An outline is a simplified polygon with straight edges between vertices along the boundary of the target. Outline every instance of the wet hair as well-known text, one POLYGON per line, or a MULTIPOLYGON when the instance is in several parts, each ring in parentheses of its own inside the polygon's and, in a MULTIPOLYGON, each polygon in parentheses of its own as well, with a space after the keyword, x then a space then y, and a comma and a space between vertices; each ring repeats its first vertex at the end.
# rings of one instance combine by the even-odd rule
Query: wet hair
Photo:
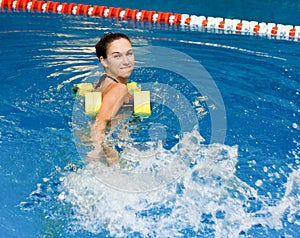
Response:
POLYGON ((105 33, 101 38, 97 44, 95 45, 96 53, 97 57, 99 58, 102 56, 105 60, 107 57, 107 49, 110 43, 111 43, 116 40, 123 38, 128 40, 130 43, 131 44, 129 37, 124 34, 120 33, 105 33))

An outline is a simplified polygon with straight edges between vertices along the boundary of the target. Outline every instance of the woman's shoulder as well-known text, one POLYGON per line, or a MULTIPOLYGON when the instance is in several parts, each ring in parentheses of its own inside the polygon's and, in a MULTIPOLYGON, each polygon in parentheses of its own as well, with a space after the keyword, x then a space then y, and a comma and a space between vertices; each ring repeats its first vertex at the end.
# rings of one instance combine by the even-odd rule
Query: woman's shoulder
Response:
POLYGON ((128 92, 127 85, 122 83, 117 83, 113 85, 112 88, 113 89, 117 90, 121 92, 127 93, 128 92))
POLYGON ((107 89, 105 90, 104 94, 108 96, 109 95, 118 95, 122 97, 125 95, 127 95, 128 91, 126 84, 116 83, 114 84, 109 85, 107 89))

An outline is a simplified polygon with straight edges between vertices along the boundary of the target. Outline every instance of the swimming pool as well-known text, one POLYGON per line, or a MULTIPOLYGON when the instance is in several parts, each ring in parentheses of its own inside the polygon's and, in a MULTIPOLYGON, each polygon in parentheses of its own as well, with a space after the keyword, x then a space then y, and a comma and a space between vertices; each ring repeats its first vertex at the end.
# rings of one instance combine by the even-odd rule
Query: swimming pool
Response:
MULTIPOLYGON (((105 236, 153 237, 223 237, 227 236, 254 237, 296 237, 299 232, 299 94, 299 43, 249 35, 223 34, 209 33, 184 27, 129 21, 47 13, 12 12, 3 9, 1 13, 1 63, 0 155, 1 159, 1 224, 0 233, 2 237, 98 237, 105 236), (102 33, 110 30, 124 32, 132 38, 136 50, 138 63, 132 78, 147 88, 153 83, 152 99, 158 100, 154 104, 152 120, 129 124, 134 132, 139 124, 144 127, 149 124, 148 131, 156 143, 163 139, 166 143, 153 145, 150 149, 159 148, 159 162, 154 163, 148 149, 146 154, 153 163, 138 168, 145 178, 138 177, 139 184, 132 178, 136 160, 131 160, 126 166, 128 176, 102 167, 88 168, 81 163, 82 157, 89 148, 74 137, 75 124, 78 114, 74 113, 76 101, 72 96, 71 89, 74 83, 92 79, 100 69, 92 48, 102 33), (181 117, 182 107, 196 115, 199 129, 182 135, 176 130, 187 120, 181 117), (158 91, 167 81, 171 88, 166 88, 166 98, 172 90, 178 90, 182 98, 169 100, 177 104, 180 111, 168 110, 168 101, 160 102, 156 97, 164 94, 158 91), (208 75, 216 87, 211 91, 204 87, 200 79, 194 79, 192 70, 183 70, 196 63, 206 70, 201 72, 201 79, 208 75), (226 114, 220 122, 223 126, 217 130, 219 137, 213 137, 212 123, 217 109, 224 107, 226 114), (160 181, 150 176, 153 170, 163 167, 170 157, 176 166, 166 167, 172 176, 165 171, 159 175, 160 181), (107 177, 98 176, 102 174, 121 176, 128 184, 127 192, 123 191, 118 179, 107 185, 107 177), (150 65, 159 62, 157 50, 164 54, 161 59, 171 61, 169 68, 159 68, 150 65), (180 55, 178 63, 168 55, 180 55), (181 164, 183 157, 188 163, 188 169, 181 164), (144 181, 152 181, 143 188, 144 181), (145 53, 155 51, 155 55, 145 53), (156 185, 163 181, 162 187, 156 185), (171 121, 164 119, 165 114, 171 121)), ((114 6, 188 13, 279 22, 285 24, 294 24, 299 17, 299 8, 294 1, 265 3, 255 11, 246 11, 236 3, 230 8, 224 8, 224 3, 215 0, 214 5, 199 5, 192 7, 176 1, 166 5, 156 1, 153 9, 149 2, 134 3, 114 2, 114 6), (272 11, 262 14, 263 10, 271 6, 272 11), (280 6, 283 14, 274 15, 280 6)), ((100 5, 112 6, 108 0, 100 5)))

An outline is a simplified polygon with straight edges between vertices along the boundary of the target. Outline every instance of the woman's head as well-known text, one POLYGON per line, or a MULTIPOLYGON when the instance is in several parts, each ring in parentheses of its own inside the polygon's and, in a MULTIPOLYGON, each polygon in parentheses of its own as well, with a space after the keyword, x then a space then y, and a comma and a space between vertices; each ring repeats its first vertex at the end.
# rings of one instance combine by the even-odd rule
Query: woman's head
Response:
POLYGON ((96 50, 96 54, 104 68, 105 72, 110 75, 117 78, 121 79, 125 78, 127 79, 130 75, 133 69, 134 65, 134 57, 132 49, 132 45, 130 40, 125 34, 119 33, 106 33, 95 46, 96 50))
POLYGON ((107 57, 107 51, 109 44, 116 40, 123 38, 127 40, 131 45, 131 42, 129 38, 124 34, 120 33, 105 33, 101 38, 97 44, 95 45, 96 53, 97 57, 100 59, 101 55, 105 60, 107 57))

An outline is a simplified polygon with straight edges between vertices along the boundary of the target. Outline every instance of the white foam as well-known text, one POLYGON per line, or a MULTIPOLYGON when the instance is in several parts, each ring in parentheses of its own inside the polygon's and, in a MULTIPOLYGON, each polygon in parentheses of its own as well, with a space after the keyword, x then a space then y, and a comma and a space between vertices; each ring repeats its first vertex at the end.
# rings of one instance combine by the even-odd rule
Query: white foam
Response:
MULTIPOLYGON (((178 144, 169 151, 157 146, 141 152, 135 150, 128 152, 131 160, 114 169, 100 163, 93 163, 75 171, 67 173, 63 178, 59 189, 60 193, 56 199, 69 211, 54 219, 61 219, 68 222, 68 228, 74 232, 81 230, 99 234, 104 231, 115 237, 126 237, 135 232, 144 237, 180 237, 186 235, 185 232, 200 234, 212 233, 214 237, 239 237, 239 234, 245 234, 256 225, 277 230, 284 229, 283 219, 287 218, 288 222, 300 225, 299 217, 300 209, 300 170, 295 170, 290 174, 285 186, 286 190, 284 196, 274 204, 260 194, 252 187, 240 179, 235 175, 238 158, 238 147, 219 144, 204 145, 203 140, 197 131, 185 134, 178 144), (169 168, 173 164, 172 170, 163 170, 169 168)), ((260 185, 262 181, 255 182, 260 185)), ((39 187, 35 194, 39 192, 39 187)))

